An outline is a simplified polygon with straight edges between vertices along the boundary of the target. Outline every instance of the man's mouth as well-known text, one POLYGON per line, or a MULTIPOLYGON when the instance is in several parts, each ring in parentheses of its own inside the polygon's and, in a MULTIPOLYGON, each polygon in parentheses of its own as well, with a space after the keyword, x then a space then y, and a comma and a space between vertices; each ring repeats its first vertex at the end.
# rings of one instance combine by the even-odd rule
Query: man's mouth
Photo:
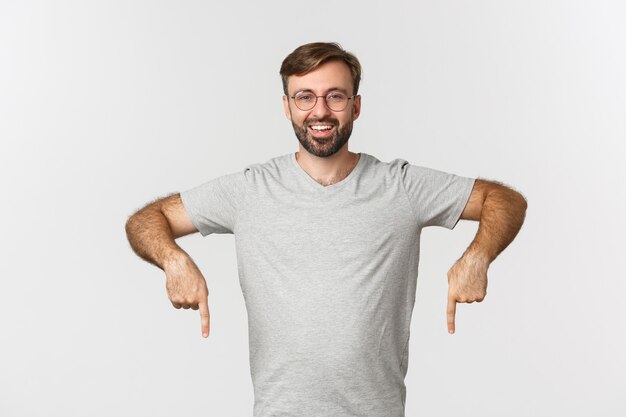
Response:
POLYGON ((316 137, 327 137, 331 135, 334 131, 336 125, 325 123, 313 123, 308 125, 308 130, 316 137))

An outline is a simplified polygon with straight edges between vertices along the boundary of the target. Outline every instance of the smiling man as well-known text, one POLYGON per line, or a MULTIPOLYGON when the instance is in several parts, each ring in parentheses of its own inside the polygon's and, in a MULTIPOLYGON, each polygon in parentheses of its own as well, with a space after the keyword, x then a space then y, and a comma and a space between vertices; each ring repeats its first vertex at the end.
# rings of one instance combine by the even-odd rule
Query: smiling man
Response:
POLYGON ((130 217, 126 225, 129 242, 138 255, 165 271, 167 292, 174 307, 199 310, 203 335, 209 335, 208 291, 205 279, 189 255, 175 243, 175 239, 198 231, 204 236, 214 233, 234 233, 239 275, 248 314, 250 365, 255 397, 254 416, 333 416, 404 417, 406 393, 404 381, 408 365, 410 321, 415 301, 421 231, 424 227, 437 226, 453 229, 460 219, 480 221, 475 238, 448 272, 447 327, 450 334, 455 332, 456 303, 481 302, 486 295, 488 266, 515 237, 525 218, 526 202, 522 195, 500 183, 456 175, 412 164, 400 158, 385 163, 365 152, 355 153, 347 150, 353 124, 360 114, 361 98, 358 94, 361 67, 357 58, 334 43, 314 43, 300 46, 284 59, 280 71, 284 90, 283 105, 299 143, 300 149, 210 180, 198 186, 151 203, 130 217))
MULTIPOLYGON (((291 120, 296 135, 302 146, 309 153, 318 157, 329 157, 341 150, 351 137, 353 121, 358 118, 360 111, 360 96, 355 94, 355 88, 352 74, 345 61, 337 60, 324 61, 320 63, 316 61, 302 63, 286 60, 281 68, 284 90, 283 102, 287 118, 291 120), (297 74, 292 72, 301 70, 298 64, 306 68, 310 66, 314 71, 309 70, 304 74, 297 74), (295 107, 292 111, 292 103, 295 107)), ((358 61, 354 61, 351 65, 358 65, 358 61)))

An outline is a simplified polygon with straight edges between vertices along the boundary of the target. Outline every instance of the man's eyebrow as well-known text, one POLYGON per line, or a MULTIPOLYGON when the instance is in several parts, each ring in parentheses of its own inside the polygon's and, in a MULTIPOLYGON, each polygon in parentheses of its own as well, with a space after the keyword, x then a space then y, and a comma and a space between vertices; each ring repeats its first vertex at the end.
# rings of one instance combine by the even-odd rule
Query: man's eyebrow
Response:
POLYGON ((347 94, 347 90, 343 88, 339 87, 335 87, 328 89, 327 92, 328 93, 332 91, 337 91, 341 92, 345 94, 347 94))
MULTIPOLYGON (((329 93, 334 91, 338 91, 343 93, 347 95, 348 94, 346 89, 341 87, 333 87, 326 90, 325 95, 329 93)), ((313 93, 314 92, 310 89, 306 88, 304 89, 298 90, 293 93, 293 95, 304 92, 309 92, 313 93)))

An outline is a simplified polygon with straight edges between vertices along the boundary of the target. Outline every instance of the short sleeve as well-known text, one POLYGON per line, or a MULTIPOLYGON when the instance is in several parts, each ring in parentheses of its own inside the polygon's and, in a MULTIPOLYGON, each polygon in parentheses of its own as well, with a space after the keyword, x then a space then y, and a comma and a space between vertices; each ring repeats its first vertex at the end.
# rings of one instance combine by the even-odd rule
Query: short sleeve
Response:
POLYGON ((246 191, 246 181, 245 170, 229 174, 218 177, 180 193, 181 200, 191 220, 203 237, 212 233, 223 234, 233 234, 239 210, 244 203, 246 191))
POLYGON ((400 167, 402 180, 410 202, 420 227, 437 226, 453 229, 456 225, 468 201, 472 191, 475 179, 420 166, 413 165, 401 159, 400 167))

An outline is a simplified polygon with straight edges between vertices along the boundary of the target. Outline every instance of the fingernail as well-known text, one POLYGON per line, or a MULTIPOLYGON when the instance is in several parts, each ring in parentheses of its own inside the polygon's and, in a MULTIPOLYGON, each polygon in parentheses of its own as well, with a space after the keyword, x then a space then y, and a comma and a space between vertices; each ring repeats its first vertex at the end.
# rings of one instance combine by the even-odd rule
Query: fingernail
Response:
POLYGON ((208 333, 204 332, 206 333, 203 333, 203 337, 206 337, 204 338, 208 337, 208 333))

